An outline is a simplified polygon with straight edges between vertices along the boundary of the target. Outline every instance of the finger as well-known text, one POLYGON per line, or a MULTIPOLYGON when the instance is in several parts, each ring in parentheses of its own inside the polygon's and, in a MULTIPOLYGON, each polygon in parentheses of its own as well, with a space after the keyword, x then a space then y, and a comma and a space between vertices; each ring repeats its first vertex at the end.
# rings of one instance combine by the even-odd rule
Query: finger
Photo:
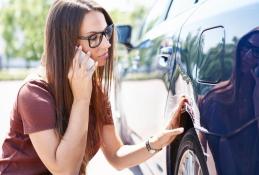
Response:
POLYGON ((77 49, 76 53, 74 57, 75 63, 74 68, 78 69, 79 67, 80 69, 80 57, 82 50, 82 46, 80 45, 77 49))
POLYGON ((178 128, 169 130, 166 130, 167 133, 171 135, 178 135, 183 133, 184 132, 184 128, 182 127, 178 128))
POLYGON ((184 96, 183 96, 179 99, 178 106, 176 112, 179 113, 181 113, 185 111, 186 104, 187 106, 189 103, 188 99, 184 96))
POLYGON ((250 70, 251 73, 254 79, 256 79, 257 78, 256 73, 255 73, 257 68, 255 66, 255 68, 250 70))
POLYGON ((255 67, 252 72, 253 72, 253 76, 256 81, 257 82, 258 82, 259 74, 259 62, 257 59, 257 63, 255 67))
POLYGON ((89 77, 92 77, 93 73, 94 73, 98 66, 98 62, 96 61, 93 67, 88 71, 89 77))
POLYGON ((88 56, 89 58, 91 56, 91 52, 89 51, 86 53, 88 56))
POLYGON ((188 101, 186 97, 182 96, 183 97, 180 97, 178 104, 174 110, 171 116, 171 118, 169 123, 166 128, 168 129, 176 127, 178 127, 180 123, 180 119, 182 111, 186 110, 185 109, 185 105, 187 105, 184 103, 188 103, 188 101))
POLYGON ((179 106, 182 106, 186 103, 188 103, 188 101, 187 97, 183 95, 184 96, 181 96, 178 103, 179 103, 179 106))

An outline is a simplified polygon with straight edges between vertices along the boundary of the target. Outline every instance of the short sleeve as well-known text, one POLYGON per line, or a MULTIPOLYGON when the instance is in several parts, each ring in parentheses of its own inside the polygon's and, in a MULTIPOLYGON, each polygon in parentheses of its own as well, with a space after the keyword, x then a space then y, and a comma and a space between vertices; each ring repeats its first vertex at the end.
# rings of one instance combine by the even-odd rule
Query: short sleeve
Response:
POLYGON ((28 134, 44 130, 51 129, 55 128, 55 124, 56 118, 54 98, 53 97, 45 84, 39 80, 37 81, 32 81, 28 82, 22 86, 18 94, 17 102, 18 108, 18 113, 20 114, 21 118, 23 124, 24 134, 28 134))

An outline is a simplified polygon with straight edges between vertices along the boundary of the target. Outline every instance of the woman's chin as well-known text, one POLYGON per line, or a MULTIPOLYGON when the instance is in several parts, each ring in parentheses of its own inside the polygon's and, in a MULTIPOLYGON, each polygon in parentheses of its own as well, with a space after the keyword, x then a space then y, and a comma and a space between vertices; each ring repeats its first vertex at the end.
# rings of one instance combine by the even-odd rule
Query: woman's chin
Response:
POLYGON ((105 66, 106 62, 107 61, 99 60, 98 63, 98 67, 102 67, 105 66))

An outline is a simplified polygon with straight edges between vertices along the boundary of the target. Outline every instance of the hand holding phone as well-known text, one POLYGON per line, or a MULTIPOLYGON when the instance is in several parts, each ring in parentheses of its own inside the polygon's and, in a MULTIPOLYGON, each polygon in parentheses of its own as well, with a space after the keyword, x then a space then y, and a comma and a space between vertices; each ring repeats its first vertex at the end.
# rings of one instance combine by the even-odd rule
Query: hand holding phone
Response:
MULTIPOLYGON (((86 69, 89 75, 90 78, 93 74, 98 64, 98 62, 93 60, 90 56, 91 56, 91 53, 89 51, 86 53, 81 49, 80 48, 79 57, 79 64, 81 65, 84 59, 87 59, 86 69)), ((76 52, 78 49, 78 47, 76 47, 76 52)))
POLYGON ((97 62, 94 63, 93 67, 91 63, 95 61, 90 61, 90 52, 87 54, 83 54, 82 50, 82 46, 77 47, 79 48, 75 48, 75 54, 73 58, 72 63, 70 66, 69 71, 67 76, 69 81, 73 96, 76 101, 82 99, 90 103, 91 96, 92 92, 92 76, 94 72, 97 67, 97 62))

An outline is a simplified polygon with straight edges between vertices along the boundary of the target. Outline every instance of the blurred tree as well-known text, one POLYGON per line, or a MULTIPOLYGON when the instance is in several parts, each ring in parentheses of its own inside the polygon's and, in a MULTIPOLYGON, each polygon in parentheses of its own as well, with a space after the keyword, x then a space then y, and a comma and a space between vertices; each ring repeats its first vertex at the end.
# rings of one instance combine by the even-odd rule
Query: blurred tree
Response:
MULTIPOLYGON (((50 6, 53 0, 25 0, 21 1, 15 0, 5 0, 4 6, 1 10, 0 21, 1 21, 0 32, 5 43, 4 52, 8 62, 12 58, 18 58, 18 57, 26 59, 29 67, 31 60, 39 60, 43 51, 43 44, 44 30, 45 20, 50 6)), ((118 9, 114 9, 109 12, 114 20, 115 24, 130 24, 134 27, 133 39, 137 38, 137 34, 140 29, 140 24, 144 21, 143 18, 147 9, 146 6, 137 4, 137 2, 134 2, 134 8, 132 12, 126 13, 118 9)))
MULTIPOLYGON (((149 8, 148 7, 150 6, 146 6, 139 4, 135 1, 134 4, 135 4, 133 10, 129 12, 122 11, 122 10, 117 8, 110 11, 109 12, 116 26, 117 25, 122 25, 127 24, 131 25, 133 30, 132 31, 131 42, 134 43, 139 39, 139 34, 145 17, 147 13, 146 13, 149 8)), ((116 51, 117 51, 116 57, 121 66, 123 71, 129 67, 133 66, 132 65, 133 60, 133 56, 125 56, 128 54, 127 49, 125 45, 118 44, 117 47, 116 51)))
POLYGON ((138 39, 138 34, 141 28, 143 21, 144 23, 144 18, 148 9, 148 7, 143 5, 138 5, 137 2, 134 6, 134 10, 129 12, 122 11, 119 9, 114 9, 110 11, 110 13, 115 24, 130 24, 134 30, 133 29, 132 38, 133 40, 138 39))
POLYGON ((7 58, 7 62, 11 58, 21 57, 27 60, 27 66, 29 67, 30 60, 37 60, 40 58, 43 51, 43 44, 44 28, 46 16, 52 0, 25 0, 21 1, 13 0, 6 0, 4 6, 1 10, 0 22, 2 23, 1 28, 1 33, 3 40, 4 38, 5 46, 4 51, 7 58))

